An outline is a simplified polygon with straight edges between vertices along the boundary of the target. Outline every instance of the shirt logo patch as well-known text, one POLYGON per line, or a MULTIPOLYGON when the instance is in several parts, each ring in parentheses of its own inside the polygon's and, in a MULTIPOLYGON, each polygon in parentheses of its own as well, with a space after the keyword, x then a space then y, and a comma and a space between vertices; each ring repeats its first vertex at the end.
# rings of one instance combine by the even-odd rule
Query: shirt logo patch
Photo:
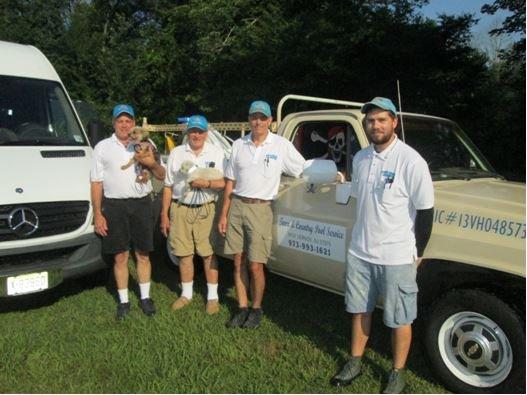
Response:
POLYGON ((266 154, 264 161, 265 165, 266 166, 268 167, 271 159, 273 160, 277 160, 278 158, 279 157, 275 154, 266 154))
POLYGON ((382 172, 381 170, 381 177, 383 177, 384 187, 385 188, 391 188, 392 185, 394 181, 395 176, 395 172, 391 171, 387 171, 383 170, 382 172))

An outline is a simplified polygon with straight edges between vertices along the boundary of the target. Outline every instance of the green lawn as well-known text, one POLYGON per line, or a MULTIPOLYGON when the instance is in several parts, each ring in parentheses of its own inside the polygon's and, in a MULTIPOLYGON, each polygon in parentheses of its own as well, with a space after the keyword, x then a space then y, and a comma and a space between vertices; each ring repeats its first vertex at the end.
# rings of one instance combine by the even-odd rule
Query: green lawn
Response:
MULTIPOLYGON (((71 281, 47 293, 15 300, 0 300, 0 393, 312 393, 344 392, 377 393, 382 390, 390 364, 390 349, 389 332, 382 326, 382 317, 377 313, 371 341, 365 357, 364 374, 345 390, 336 390, 327 383, 345 359, 349 342, 349 317, 344 313, 342 297, 272 275, 268 275, 268 284, 264 306, 265 320, 258 330, 227 330, 224 325, 236 307, 230 262, 222 262, 220 283, 221 311, 217 316, 207 316, 204 311, 204 292, 206 288, 201 271, 194 286, 197 292, 191 305, 179 312, 171 312, 170 305, 176 296, 178 278, 177 269, 155 255, 152 292, 158 311, 153 318, 144 317, 138 308, 136 294, 131 294, 132 312, 125 322, 115 321, 115 301, 113 281, 89 284, 85 281, 71 281)), ((433 393, 446 391, 433 380, 422 358, 419 346, 415 341, 409 362, 407 393, 433 393)))

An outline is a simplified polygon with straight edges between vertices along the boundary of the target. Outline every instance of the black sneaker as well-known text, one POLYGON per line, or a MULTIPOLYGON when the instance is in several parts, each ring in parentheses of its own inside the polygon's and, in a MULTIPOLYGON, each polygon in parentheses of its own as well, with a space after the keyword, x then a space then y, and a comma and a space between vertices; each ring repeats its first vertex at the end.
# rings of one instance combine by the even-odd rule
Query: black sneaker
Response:
POLYGON ((401 393, 405 386, 405 382, 404 371, 403 369, 392 369, 390 373, 387 385, 382 394, 397 394, 401 393))
POLYGON ((119 303, 117 307, 117 311, 116 316, 117 320, 124 320, 125 316, 129 314, 130 310, 130 302, 125 302, 127 303, 119 303))
POLYGON ((239 310, 233 317, 226 325, 229 328, 237 328, 242 327, 242 326, 245 322, 246 321, 249 314, 249 312, 248 308, 240 308, 239 310))
POLYGON ((153 300, 150 298, 140 299, 139 305, 141 309, 146 316, 150 316, 154 315, 156 311, 155 309, 153 300))
POLYGON ((343 387, 349 385, 356 378, 360 375, 361 371, 361 357, 351 357, 349 361, 344 365, 340 372, 331 379, 330 384, 336 387, 343 387))
POLYGON ((263 311, 260 309, 251 309, 251 310, 247 318, 242 327, 245 329, 254 329, 260 326, 261 318, 263 315, 263 311))

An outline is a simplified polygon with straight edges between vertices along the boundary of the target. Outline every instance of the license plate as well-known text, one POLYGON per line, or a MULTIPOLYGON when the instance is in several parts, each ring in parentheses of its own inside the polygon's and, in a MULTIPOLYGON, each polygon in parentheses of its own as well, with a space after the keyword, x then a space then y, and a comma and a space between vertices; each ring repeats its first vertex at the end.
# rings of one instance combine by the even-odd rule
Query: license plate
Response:
POLYGON ((7 278, 7 296, 16 295, 34 292, 42 290, 48 289, 48 272, 42 272, 38 273, 32 273, 15 276, 7 278))

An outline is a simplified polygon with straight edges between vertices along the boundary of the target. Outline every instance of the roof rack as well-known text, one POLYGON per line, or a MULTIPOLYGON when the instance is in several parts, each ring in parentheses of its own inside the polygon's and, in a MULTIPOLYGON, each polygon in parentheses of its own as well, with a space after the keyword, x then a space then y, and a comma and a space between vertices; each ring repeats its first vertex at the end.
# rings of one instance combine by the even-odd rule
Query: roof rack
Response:
MULTIPOLYGON (((361 107, 364 103, 308 96, 290 94, 283 97, 280 101, 277 108, 277 120, 271 124, 270 128, 273 133, 277 131, 282 119, 282 108, 287 100, 292 100, 312 102, 335 104, 344 106, 361 107)), ((240 132, 241 137, 251 130, 248 122, 219 122, 217 123, 209 123, 211 129, 216 130, 225 135, 226 132, 240 132)), ((186 129, 186 123, 170 124, 148 124, 147 118, 143 117, 142 127, 151 132, 165 133, 184 132, 186 129)))
MULTIPOLYGON (((219 122, 217 123, 209 123, 210 128, 218 131, 223 134, 227 132, 239 132, 240 136, 244 136, 246 132, 250 132, 250 127, 248 122, 219 122)), ((184 132, 186 129, 186 123, 170 124, 149 124, 146 117, 143 117, 142 122, 142 127, 146 130, 150 132, 154 132, 163 133, 167 132, 171 133, 178 132, 184 132)), ((276 122, 273 122, 270 127, 271 131, 276 132, 277 128, 276 122)))
POLYGON ((332 99, 309 96, 307 96, 290 94, 283 97, 280 101, 277 108, 277 120, 276 118, 277 127, 279 126, 282 120, 282 110, 283 106, 287 100, 292 100, 323 103, 335 104, 345 106, 362 107, 363 103, 357 102, 347 101, 332 99))

